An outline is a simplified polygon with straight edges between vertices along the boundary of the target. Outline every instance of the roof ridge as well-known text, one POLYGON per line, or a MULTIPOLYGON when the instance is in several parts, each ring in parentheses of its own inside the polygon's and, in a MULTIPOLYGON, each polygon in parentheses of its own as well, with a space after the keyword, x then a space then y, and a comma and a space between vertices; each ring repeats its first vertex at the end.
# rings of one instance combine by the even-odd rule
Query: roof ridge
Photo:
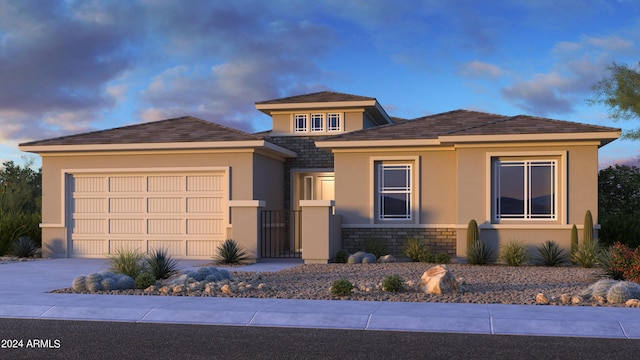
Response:
POLYGON ((305 93, 276 98, 255 102, 256 105, 277 101, 281 102, 285 101, 289 99, 294 99, 300 97, 309 97, 322 94, 330 94, 346 96, 366 98, 377 101, 378 100, 374 97, 359 95, 349 93, 339 92, 331 90, 324 90, 322 91, 318 91, 309 93, 305 93))

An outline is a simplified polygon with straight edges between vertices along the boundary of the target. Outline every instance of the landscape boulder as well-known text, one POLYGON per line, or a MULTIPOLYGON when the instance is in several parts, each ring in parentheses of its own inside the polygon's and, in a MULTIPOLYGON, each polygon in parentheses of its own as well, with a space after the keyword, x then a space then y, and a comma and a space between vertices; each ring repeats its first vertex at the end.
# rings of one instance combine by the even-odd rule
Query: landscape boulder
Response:
POLYGON ((435 294, 439 295, 446 294, 457 293, 459 289, 459 284, 446 265, 437 265, 424 272, 421 278, 420 290, 428 294, 435 294))

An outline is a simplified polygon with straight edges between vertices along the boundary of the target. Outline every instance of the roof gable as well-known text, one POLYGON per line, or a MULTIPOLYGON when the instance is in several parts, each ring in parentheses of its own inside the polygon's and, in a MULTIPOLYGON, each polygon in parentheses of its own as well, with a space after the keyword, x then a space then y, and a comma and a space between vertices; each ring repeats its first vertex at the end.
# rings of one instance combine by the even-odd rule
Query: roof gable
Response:
POLYGON ((289 104, 306 103, 329 102, 341 102, 364 101, 375 101, 375 98, 349 94, 330 91, 323 91, 314 93, 292 96, 281 98, 257 102, 255 103, 256 105, 265 104, 289 104))
POLYGON ((216 141, 237 141, 258 140, 259 138, 250 134, 190 116, 181 117, 115 128, 36 141, 20 144, 20 146, 74 145, 118 144, 163 143, 207 142, 216 141))

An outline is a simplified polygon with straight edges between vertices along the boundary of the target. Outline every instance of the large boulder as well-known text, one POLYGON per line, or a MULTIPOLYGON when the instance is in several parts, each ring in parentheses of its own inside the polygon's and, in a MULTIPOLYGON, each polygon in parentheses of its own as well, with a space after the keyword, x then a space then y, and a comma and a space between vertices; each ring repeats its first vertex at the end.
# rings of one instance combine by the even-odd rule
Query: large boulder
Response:
POLYGON ((424 272, 421 278, 420 289, 428 294, 436 294, 440 295, 445 294, 457 293, 459 289, 459 284, 446 265, 437 265, 424 272))

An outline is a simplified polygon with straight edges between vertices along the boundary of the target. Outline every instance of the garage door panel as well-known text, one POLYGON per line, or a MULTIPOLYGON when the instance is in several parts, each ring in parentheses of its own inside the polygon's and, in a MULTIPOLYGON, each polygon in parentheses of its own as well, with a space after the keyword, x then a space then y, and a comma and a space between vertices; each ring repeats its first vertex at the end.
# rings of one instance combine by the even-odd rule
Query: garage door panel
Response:
POLYGON ((149 213, 178 213, 184 211, 183 208, 184 198, 180 197, 151 197, 147 199, 147 208, 149 213))
POLYGON ((145 212, 144 198, 139 197, 131 198, 128 197, 124 198, 109 198, 109 213, 141 213, 145 212))
POLYGON ((72 218, 71 242, 72 254, 79 256, 104 256, 120 248, 139 248, 142 252, 160 247, 167 248, 170 254, 181 257, 212 257, 217 245, 225 239, 228 210, 225 172, 189 174, 168 173, 128 174, 82 174, 74 176, 72 184, 74 188, 71 196, 73 213, 72 218))
POLYGON ((138 251, 144 253, 146 252, 146 241, 142 240, 128 239, 112 239, 108 241, 109 245, 109 254, 112 255, 116 254, 120 251, 138 251))

